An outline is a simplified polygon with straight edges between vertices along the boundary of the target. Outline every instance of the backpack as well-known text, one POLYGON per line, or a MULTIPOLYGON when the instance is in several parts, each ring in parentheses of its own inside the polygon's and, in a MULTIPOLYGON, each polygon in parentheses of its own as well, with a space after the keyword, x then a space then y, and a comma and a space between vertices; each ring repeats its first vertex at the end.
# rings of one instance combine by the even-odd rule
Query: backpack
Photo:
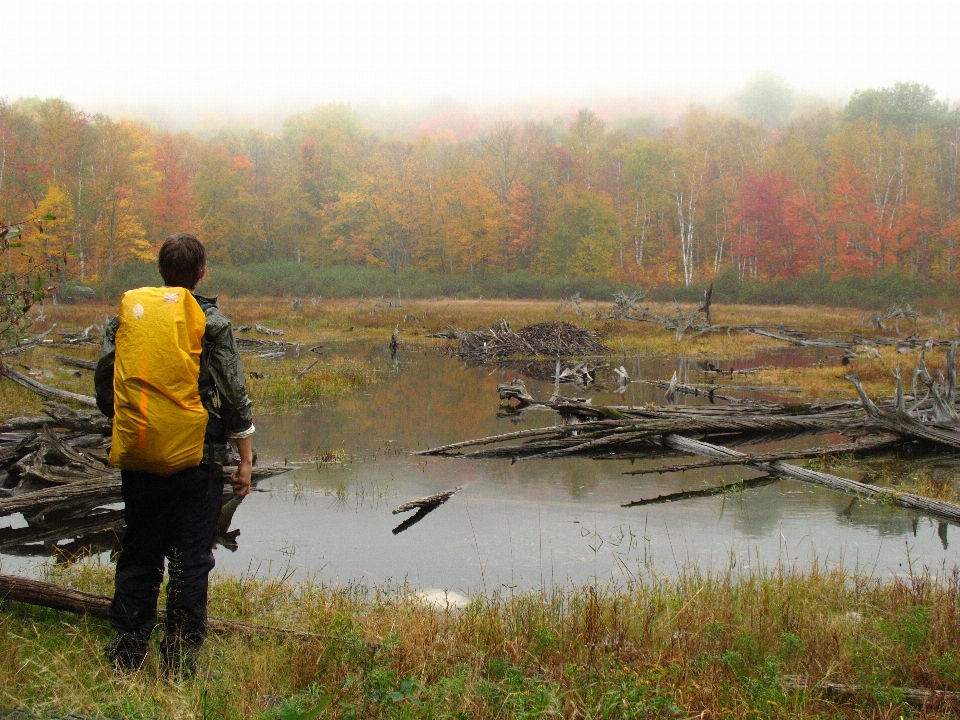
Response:
POLYGON ((165 476, 199 465, 203 457, 203 447, 208 415, 201 402, 198 385, 202 344, 206 323, 204 310, 187 289, 174 287, 146 287, 125 292, 121 299, 116 344, 114 376, 114 414, 110 463, 125 470, 143 471, 165 476))

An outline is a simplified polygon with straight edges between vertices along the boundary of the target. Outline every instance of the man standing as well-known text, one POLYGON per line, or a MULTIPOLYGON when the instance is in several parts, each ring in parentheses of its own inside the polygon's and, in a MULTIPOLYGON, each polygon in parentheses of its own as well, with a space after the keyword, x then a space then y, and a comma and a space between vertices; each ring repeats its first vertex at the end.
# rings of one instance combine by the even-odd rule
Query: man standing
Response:
POLYGON ((183 233, 167 237, 160 250, 158 266, 166 287, 131 290, 122 297, 119 316, 108 323, 95 376, 97 403, 101 412, 114 419, 110 462, 120 467, 127 526, 117 563, 115 593, 108 617, 117 634, 105 651, 119 670, 136 670, 142 666, 157 616, 157 604, 166 558, 168 562, 167 617, 161 651, 164 668, 177 675, 191 671, 205 636, 208 576, 215 564, 212 551, 223 491, 222 464, 226 457, 228 439, 234 441, 241 460, 230 481, 237 496, 249 494, 252 465, 251 436, 254 432, 251 403, 246 393, 243 370, 230 322, 214 301, 191 293, 206 273, 206 253, 196 236, 183 233))

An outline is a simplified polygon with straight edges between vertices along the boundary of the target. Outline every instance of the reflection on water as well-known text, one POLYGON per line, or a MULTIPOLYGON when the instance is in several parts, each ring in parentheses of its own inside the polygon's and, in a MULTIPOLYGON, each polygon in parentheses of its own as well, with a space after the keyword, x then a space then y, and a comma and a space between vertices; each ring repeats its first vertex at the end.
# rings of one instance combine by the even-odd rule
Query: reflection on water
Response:
MULTIPOLYGON (((538 411, 499 420, 496 384, 512 380, 524 368, 465 367, 459 360, 408 347, 391 360, 387 347, 355 344, 331 349, 331 354, 366 355, 379 363, 385 378, 380 384, 330 404, 281 415, 258 417, 255 443, 262 462, 302 461, 320 455, 343 457, 343 463, 311 464, 268 481, 235 508, 233 517, 219 529, 218 568, 229 572, 279 573, 291 567, 324 581, 402 582, 467 591, 505 587, 528 588, 594 579, 625 581, 653 572, 673 574, 690 567, 714 570, 838 564, 883 575, 906 572, 909 564, 938 568, 956 563, 956 545, 949 542, 953 527, 905 512, 788 480, 738 493, 635 508, 619 507, 628 501, 755 477, 754 472, 736 465, 660 475, 624 476, 623 471, 662 464, 663 458, 593 460, 578 458, 521 462, 413 457, 409 451, 555 422, 552 414, 538 411), (398 505, 457 487, 463 488, 446 503, 397 534, 391 532, 408 517, 390 513, 398 505)), ((662 401, 662 391, 634 382, 619 396, 612 371, 601 369, 596 389, 563 386, 564 394, 594 397, 594 403, 637 404, 662 401)), ((633 379, 669 379, 675 371, 682 382, 702 382, 698 363, 617 358, 633 379)), ((738 367, 808 363, 818 358, 787 350, 738 363, 738 367)), ((535 397, 549 397, 554 385, 541 373, 531 373, 526 386, 535 397)), ((11 571, 13 539, 12 530, 0 530, 4 570, 11 571)), ((56 544, 49 538, 25 546, 47 555, 56 544)), ((800 438, 792 446, 822 444, 824 438, 800 438)), ((106 550, 100 536, 92 551, 106 550)))

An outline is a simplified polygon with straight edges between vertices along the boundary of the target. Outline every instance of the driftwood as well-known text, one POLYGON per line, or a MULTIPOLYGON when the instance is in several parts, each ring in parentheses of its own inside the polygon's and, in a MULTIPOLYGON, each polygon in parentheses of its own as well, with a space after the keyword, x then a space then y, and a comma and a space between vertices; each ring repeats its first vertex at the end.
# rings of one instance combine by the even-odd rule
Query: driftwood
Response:
POLYGON ((9 365, 0 361, 0 375, 5 377, 40 395, 51 399, 79 403, 91 407, 96 407, 96 403, 93 397, 58 389, 42 384, 30 377, 12 369, 9 365))
MULTIPOLYGON (((0 599, 25 603, 99 618, 107 619, 111 601, 110 597, 85 592, 51 583, 4 574, 0 574, 0 599)), ((209 616, 206 623, 210 631, 223 634, 236 633, 253 636, 274 635, 302 640, 329 639, 333 636, 307 632, 293 629, 279 628, 223 619, 209 616)), ((166 618, 166 611, 160 608, 157 619, 163 623, 166 618)))
POLYGON ((814 404, 753 403, 746 405, 654 407, 594 406, 585 402, 563 398, 553 398, 536 404, 557 412, 564 421, 564 425, 523 430, 454 443, 417 452, 417 455, 460 456, 463 449, 520 440, 525 443, 470 453, 469 457, 509 457, 518 459, 552 450, 563 451, 559 454, 581 453, 588 454, 597 447, 590 444, 609 435, 620 441, 629 437, 648 448, 657 447, 658 436, 670 433, 710 434, 771 435, 785 436, 814 432, 848 432, 854 436, 863 432, 863 412, 859 403, 849 402, 814 404))
POLYGON ((460 486, 452 489, 419 499, 402 504, 392 511, 392 514, 400 514, 411 510, 428 508, 433 509, 445 503, 456 493, 461 490, 460 486))
POLYGON ((538 404, 536 399, 529 393, 523 380, 516 378, 509 384, 498 384, 497 389, 501 400, 501 404, 511 404, 511 406, 520 408, 538 404), (510 401, 515 401, 515 405, 510 401))
POLYGON ((262 325, 257 321, 254 326, 257 332, 263 334, 270 336, 281 336, 285 335, 285 331, 274 329, 269 328, 262 325))
POLYGON ((405 503, 393 510, 392 514, 397 514, 417 509, 417 512, 412 516, 408 518, 392 530, 392 534, 396 535, 406 530, 419 522, 430 513, 446 502, 457 492, 462 488, 458 487, 450 490, 439 493, 423 498, 405 503))

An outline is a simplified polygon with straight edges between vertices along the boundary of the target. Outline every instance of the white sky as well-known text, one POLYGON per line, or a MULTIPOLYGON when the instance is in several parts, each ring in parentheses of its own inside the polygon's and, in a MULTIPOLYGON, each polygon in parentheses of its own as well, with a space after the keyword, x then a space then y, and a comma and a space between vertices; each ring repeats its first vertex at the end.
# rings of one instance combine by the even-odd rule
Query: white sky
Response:
POLYGON ((633 97, 655 94, 710 98, 734 91, 760 69, 780 73, 796 90, 835 95, 861 88, 887 86, 898 80, 928 83, 944 98, 960 99, 960 2, 793 2, 675 1, 599 2, 412 2, 310 2, 226 0, 173 1, 3 0, 4 53, 0 62, 0 97, 59 96, 85 109, 98 105, 163 106, 172 111, 286 104, 304 108, 326 101, 419 103, 445 95, 471 104, 543 99, 578 101, 600 96, 633 97))

